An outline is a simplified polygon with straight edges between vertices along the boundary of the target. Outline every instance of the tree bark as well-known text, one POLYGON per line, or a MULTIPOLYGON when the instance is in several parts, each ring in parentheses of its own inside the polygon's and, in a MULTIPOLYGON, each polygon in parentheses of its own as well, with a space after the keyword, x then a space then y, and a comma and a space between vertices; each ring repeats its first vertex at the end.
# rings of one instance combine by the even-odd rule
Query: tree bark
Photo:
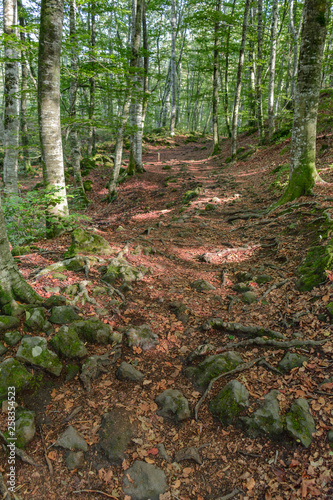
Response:
MULTIPOLYGON (((24 50, 21 50, 21 86, 20 109, 20 129, 21 141, 23 152, 23 168, 25 172, 29 172, 31 169, 29 146, 28 130, 27 123, 27 95, 28 87, 27 83, 28 77, 28 69, 24 50)), ((25 20, 23 13, 23 8, 21 0, 18 1, 19 17, 19 23, 21 28, 20 34, 20 38, 23 45, 25 44, 26 39, 24 29, 26 25, 25 20)))
POLYGON ((277 41, 276 37, 277 33, 278 9, 278 0, 273 0, 272 11, 271 35, 270 46, 270 53, 269 76, 268 99, 268 115, 269 137, 269 141, 272 142, 273 135, 275 128, 274 97, 275 75, 276 59, 277 41))
POLYGON ((19 90, 18 55, 15 46, 18 37, 17 24, 17 4, 16 0, 3 0, 4 24, 4 33, 6 37, 5 46, 5 68, 4 91, 5 108, 4 113, 4 148, 5 152, 4 161, 4 189, 5 193, 9 194, 18 192, 18 157, 19 135, 19 103, 18 94, 19 90))
POLYGON ((321 81, 322 60, 328 21, 329 0, 305 0, 304 9, 304 18, 301 39, 294 113, 291 146, 291 157, 289 183, 285 192, 278 204, 286 203, 304 195, 311 195, 314 184, 321 181, 316 168, 316 140, 317 114, 321 81))
POLYGON ((214 45, 213 68, 213 89, 212 110, 213 132, 213 150, 212 155, 216 155, 219 151, 219 145, 218 122, 218 103, 219 99, 218 88, 219 66, 219 35, 220 21, 219 17, 221 6, 221 1, 217 0, 216 9, 216 15, 217 17, 214 24, 214 45))
POLYGON ((176 9, 175 0, 171 0, 171 56, 170 60, 171 80, 171 110, 170 131, 170 135, 174 137, 175 131, 176 113, 177 91, 177 79, 176 56, 176 34, 177 28, 176 9))
MULTIPOLYGON (((96 144, 96 135, 94 122, 95 114, 95 99, 96 83, 94 77, 89 77, 89 114, 88 112, 89 119, 89 127, 88 150, 88 156, 91 156, 95 154, 96 144)), ((96 20, 94 4, 91 2, 90 7, 91 12, 90 17, 91 22, 90 29, 91 30, 90 35, 91 61, 92 71, 94 71, 94 60, 95 56, 94 51, 96 43, 96 20)))
POLYGON ((62 144, 60 114, 60 58, 63 23, 63 0, 42 0, 41 7, 41 13, 38 68, 38 112, 43 171, 44 183, 46 188, 50 190, 50 201, 47 211, 47 221, 48 237, 53 237, 63 231, 63 218, 68 215, 68 207, 66 193, 62 144))
POLYGON ((259 143, 262 144, 264 137, 263 112, 262 103, 262 69, 263 65, 262 61, 263 57, 263 7, 262 0, 258 0, 257 27, 257 61, 256 84, 256 91, 257 111, 258 133, 259 139, 259 143))

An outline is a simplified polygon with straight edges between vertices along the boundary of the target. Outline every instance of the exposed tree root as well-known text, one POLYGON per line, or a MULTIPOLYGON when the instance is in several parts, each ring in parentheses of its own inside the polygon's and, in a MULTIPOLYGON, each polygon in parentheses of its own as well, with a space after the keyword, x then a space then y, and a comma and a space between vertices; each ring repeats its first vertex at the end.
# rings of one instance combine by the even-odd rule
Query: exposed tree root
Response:
POLYGON ((255 326, 244 325, 240 323, 225 322, 220 318, 210 318, 203 326, 203 330, 208 330, 211 328, 216 328, 225 330, 230 332, 237 333, 247 334, 253 336, 265 336, 282 339, 285 339, 285 337, 282 333, 268 329, 263 327, 255 326))

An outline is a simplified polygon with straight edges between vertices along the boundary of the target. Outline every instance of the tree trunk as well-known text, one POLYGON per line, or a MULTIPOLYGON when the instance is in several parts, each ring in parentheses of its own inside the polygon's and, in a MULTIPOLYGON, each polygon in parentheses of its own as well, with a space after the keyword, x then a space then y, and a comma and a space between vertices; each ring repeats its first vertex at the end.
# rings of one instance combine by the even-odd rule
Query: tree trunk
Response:
POLYGON ((47 220, 48 237, 53 237, 63 231, 62 219, 69 214, 66 194, 60 116, 60 60, 63 20, 63 0, 42 0, 41 7, 41 13, 38 68, 38 112, 43 171, 44 183, 46 188, 50 189, 50 203, 48 207, 47 220))
POLYGON ((213 90, 212 109, 213 131, 213 150, 212 155, 216 155, 219 151, 219 145, 218 122, 218 96, 219 98, 218 89, 219 63, 219 34, 220 22, 219 17, 221 6, 221 1, 217 0, 216 9, 216 15, 217 17, 214 24, 214 43, 213 76, 213 90))
POLYGON ((274 99, 275 72, 276 60, 277 39, 276 38, 277 31, 278 11, 278 0, 273 0, 272 11, 271 35, 270 46, 270 53, 269 76, 268 99, 268 114, 269 136, 269 141, 272 142, 273 135, 275 128, 274 99))
POLYGON ((170 60, 171 78, 171 110, 170 131, 170 135, 174 137, 175 131, 176 112, 177 92, 177 79, 176 56, 176 32, 177 28, 176 9, 175 0, 171 0, 171 56, 170 60))
MULTIPOLYGON (((226 36, 225 61, 224 86, 224 94, 223 92, 224 100, 224 112, 227 131, 228 136, 230 139, 232 135, 230 126, 229 113, 229 86, 228 82, 229 58, 230 35, 231 31, 231 27, 229 25, 226 36)), ((234 0, 232 5, 231 16, 233 15, 235 7, 236 0, 234 0)))
POLYGON ((289 0, 289 26, 290 30, 293 40, 293 59, 291 79, 290 96, 293 101, 295 97, 295 90, 297 74, 298 52, 298 48, 299 48, 298 44, 302 22, 302 16, 299 22, 299 26, 296 31, 294 20, 294 0, 289 0))
POLYGON ((263 115, 262 100, 262 74, 263 42, 263 8, 262 0, 258 0, 257 27, 257 62, 256 85, 256 90, 257 112, 258 129, 259 143, 262 144, 264 137, 263 115))
POLYGON ((71 69, 70 92, 70 106, 69 113, 71 122, 70 137, 72 156, 72 163, 76 198, 79 206, 86 207, 88 204, 88 200, 86 196, 81 174, 80 159, 81 161, 81 149, 76 120, 76 103, 78 84, 78 48, 76 32, 76 4, 75 0, 70 0, 70 31, 71 53, 71 69))
MULTIPOLYGON (((88 156, 91 156, 95 154, 96 146, 96 137, 94 121, 95 117, 95 97, 96 83, 94 77, 90 77, 89 80, 90 91, 89 110, 88 117, 89 115, 89 128, 88 151, 88 156)), ((95 56, 94 51, 96 43, 96 21, 94 3, 90 4, 91 14, 91 24, 90 28, 91 32, 90 44, 91 50, 91 61, 92 71, 94 71, 94 60, 95 56)))
POLYGON ((18 192, 18 157, 19 135, 19 104, 18 93, 19 91, 18 56, 15 46, 18 37, 17 26, 17 5, 16 0, 3 0, 4 24, 4 33, 6 37, 5 46, 5 68, 4 95, 5 99, 4 122, 4 148, 5 152, 4 161, 4 173, 3 177, 4 183, 4 191, 8 194, 18 192))
POLYGON ((316 168, 316 137, 317 115, 321 78, 321 72, 324 46, 328 21, 328 14, 329 0, 305 0, 304 7, 304 18, 301 39, 294 113, 291 146, 291 158, 289 184, 278 204, 286 203, 303 195, 311 195, 314 184, 321 181, 316 168))
POLYGON ((239 55, 239 59, 237 75, 237 79, 235 95, 232 122, 231 154, 232 157, 235 157, 237 149, 237 134, 238 118, 241 92, 242 74, 244 62, 244 57, 246 36, 248 27, 248 21, 250 4, 250 0, 246 0, 243 21, 242 36, 240 50, 239 55))
MULTIPOLYGON (((25 59, 25 54, 24 50, 21 50, 21 86, 20 109, 20 129, 21 141, 23 153, 23 169, 25 173, 31 171, 30 155, 29 150, 28 128, 27 125, 27 95, 28 87, 27 83, 28 77, 28 70, 27 63, 25 59)), ((18 1, 19 15, 19 24, 22 29, 20 32, 20 38, 23 46, 26 40, 24 31, 25 25, 25 18, 22 11, 23 7, 20 0, 18 1)))

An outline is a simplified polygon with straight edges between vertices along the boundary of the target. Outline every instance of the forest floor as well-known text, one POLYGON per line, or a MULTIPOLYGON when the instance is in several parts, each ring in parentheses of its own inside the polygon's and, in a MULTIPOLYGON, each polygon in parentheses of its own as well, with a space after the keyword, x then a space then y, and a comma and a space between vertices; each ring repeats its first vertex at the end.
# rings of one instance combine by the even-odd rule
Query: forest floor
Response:
MULTIPOLYGON (((156 349, 145 351, 124 345, 119 362, 94 382, 91 392, 86 393, 77 377, 67 383, 63 377, 46 377, 47 382, 34 392, 23 395, 24 406, 37 412, 38 432, 25 451, 41 466, 35 467, 17 461, 18 493, 22 499, 71 499, 124 498, 122 479, 124 472, 137 458, 162 468, 167 477, 169 489, 163 499, 216 499, 230 493, 237 499, 333 499, 332 458, 326 432, 333 427, 333 384, 319 385, 333 374, 331 326, 325 307, 333 299, 332 276, 309 293, 296 290, 297 269, 316 234, 314 203, 333 215, 333 151, 329 133, 318 138, 318 164, 326 184, 316 186, 314 197, 302 199, 269 213, 262 214, 280 194, 279 186, 287 173, 279 167, 288 163, 290 139, 281 139, 278 144, 256 148, 254 136, 240 136, 238 144, 248 150, 253 147, 253 153, 241 162, 225 163, 231 147, 228 139, 221 142, 221 154, 211 158, 212 142, 206 138, 178 136, 164 144, 146 143, 144 157, 145 173, 120 184, 118 198, 112 205, 105 202, 108 173, 103 165, 91 171, 88 178, 94 181, 87 213, 92 219, 85 227, 96 230, 118 251, 124 250, 126 259, 133 265, 149 267, 149 272, 126 293, 126 304, 117 310, 106 295, 97 298, 98 306, 77 303, 85 317, 98 316, 116 330, 127 325, 149 324, 160 340, 156 349), (323 346, 293 350, 309 357, 305 364, 284 375, 258 364, 247 370, 216 381, 199 411, 198 420, 191 418, 179 424, 156 415, 155 398, 167 388, 179 389, 188 398, 192 412, 201 395, 184 373, 187 356, 200 345, 209 342, 214 348, 213 352, 221 352, 225 344, 246 339, 245 335, 216 329, 204 330, 202 325, 211 317, 221 318, 225 321, 265 327, 283 333, 289 341, 298 338, 327 341, 323 346), (222 426, 208 410, 209 401, 234 377, 250 392, 250 413, 254 411, 271 389, 279 389, 281 410, 285 413, 296 398, 306 398, 316 423, 316 431, 312 444, 307 449, 286 435, 275 441, 265 436, 250 438, 240 426, 222 426), (67 471, 64 451, 52 446, 68 425, 66 419, 77 407, 81 409, 69 422, 83 435, 92 449, 98 441, 98 432, 103 414, 113 406, 126 407, 138 424, 138 436, 130 445, 121 467, 105 464, 97 470, 92 454, 87 452, 84 469, 67 471), (234 289, 237 272, 249 272, 252 276, 269 275, 270 281, 259 285, 253 280, 250 285, 258 301, 247 305, 234 289), (199 449, 202 464, 187 459, 177 464, 164 460, 157 452, 157 443, 163 443, 169 456, 190 445, 199 449), (128 361, 145 374, 142 382, 120 381, 114 375, 120 361, 128 361), (207 280, 215 289, 199 292, 190 286, 197 279, 207 280), (199 196, 184 204, 184 193, 202 185, 199 196), (46 463, 40 430, 53 468, 52 477, 46 463), (174 302, 184 304, 184 314, 177 317, 174 302)), ((20 258, 20 270, 38 292, 46 298, 45 286, 65 286, 86 278, 65 270, 67 280, 59 282, 47 275, 35 280, 33 271, 60 260, 70 244, 70 234, 53 241, 45 240, 38 242, 40 251, 20 258)), ((263 355, 274 368, 286 352, 279 347, 254 345, 234 348, 246 363, 263 355)), ((88 290, 101 285, 98 269, 91 268, 88 290)), ((89 354, 102 354, 107 348, 99 346, 89 346, 89 354)), ((0 470, 6 472, 4 450, 0 454, 0 470)))

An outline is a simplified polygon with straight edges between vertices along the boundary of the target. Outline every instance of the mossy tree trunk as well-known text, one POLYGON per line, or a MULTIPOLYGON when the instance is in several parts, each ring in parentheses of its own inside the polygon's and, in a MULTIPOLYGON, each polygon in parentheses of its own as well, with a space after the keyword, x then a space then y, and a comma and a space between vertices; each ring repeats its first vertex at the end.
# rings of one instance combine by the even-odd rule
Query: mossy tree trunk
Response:
POLYGON ((41 0, 41 12, 38 67, 38 112, 44 183, 46 188, 50 188, 50 203, 48 208, 47 219, 48 236, 53 238, 63 230, 62 219, 68 215, 68 208, 65 183, 63 155, 60 116, 60 59, 63 22, 63 11, 64 7, 63 0, 41 0))
POLYGON ((289 182, 286 190, 278 204, 282 204, 295 199, 303 195, 312 195, 312 189, 316 182, 322 182, 316 168, 316 144, 317 114, 320 88, 321 84, 321 72, 324 47, 328 21, 329 0, 306 0, 304 6, 304 19, 302 31, 297 80, 291 146, 291 157, 289 182))

